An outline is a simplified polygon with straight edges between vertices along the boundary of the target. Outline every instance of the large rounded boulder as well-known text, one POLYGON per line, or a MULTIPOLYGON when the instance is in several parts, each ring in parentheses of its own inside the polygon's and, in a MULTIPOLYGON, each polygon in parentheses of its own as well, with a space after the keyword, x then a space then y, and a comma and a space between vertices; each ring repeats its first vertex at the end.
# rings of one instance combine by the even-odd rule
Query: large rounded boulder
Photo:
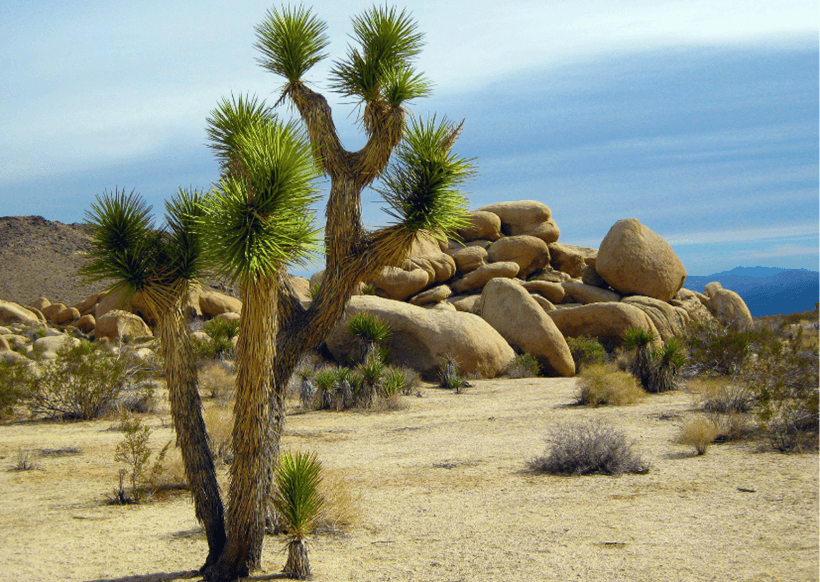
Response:
POLYGON ((707 285, 703 292, 706 297, 704 304, 714 317, 730 327, 743 331, 750 329, 753 324, 753 318, 744 300, 736 292, 723 288, 717 281, 707 285))
POLYGON ((559 376, 572 377, 575 373, 575 367, 572 355, 564 337, 545 311, 523 286, 511 279, 493 279, 487 283, 482 292, 481 315, 514 348, 521 352, 535 357, 542 369, 559 376))
POLYGON ((668 302, 683 285, 686 277, 686 271, 682 263, 667 242, 659 235, 635 219, 631 218, 617 221, 601 243, 595 265, 596 271, 613 289, 622 294, 633 294, 644 295, 668 302))
POLYGON ((351 352, 354 346, 346 329, 346 320, 357 313, 366 312, 381 318, 392 330, 386 346, 390 352, 391 363, 412 368, 428 379, 434 379, 443 365, 451 358, 457 362, 463 373, 492 378, 503 372, 515 357, 515 353, 501 335, 479 316, 473 314, 439 309, 430 310, 405 303, 368 295, 352 297, 345 312, 345 316, 324 340, 337 362, 345 363, 357 355, 351 352))
POLYGON ((547 312, 564 337, 575 337, 586 336, 597 337, 613 345, 623 345, 626 332, 629 328, 637 327, 650 332, 660 341, 660 334, 649 316, 638 307, 621 302, 605 302, 565 308, 547 312))

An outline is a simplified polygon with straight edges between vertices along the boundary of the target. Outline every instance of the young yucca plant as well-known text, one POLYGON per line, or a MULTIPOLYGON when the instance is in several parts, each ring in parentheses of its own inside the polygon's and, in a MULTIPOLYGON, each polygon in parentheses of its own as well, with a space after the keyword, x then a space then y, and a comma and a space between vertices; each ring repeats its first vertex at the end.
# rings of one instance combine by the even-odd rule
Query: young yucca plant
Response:
POLYGON ((635 349, 635 353, 630 363, 630 371, 639 381, 644 388, 648 390, 653 367, 653 356, 652 345, 655 340, 655 336, 652 332, 636 327, 626 329, 624 347, 629 350, 635 349))
POLYGON ((347 329, 349 333, 359 339, 361 343, 361 363, 365 363, 371 353, 377 352, 390 337, 391 331, 388 325, 379 317, 369 313, 363 312, 352 315, 347 323, 347 329))
POLYGON ((648 384, 646 388, 648 392, 655 393, 670 391, 676 389, 676 382, 675 378, 679 369, 683 366, 686 360, 685 356, 682 352, 681 343, 674 339, 671 339, 664 344, 663 348, 654 352, 655 364, 651 369, 648 384))
POLYGON ((288 533, 288 557, 283 572, 287 577, 295 579, 307 579, 311 574, 307 548, 305 542, 323 506, 323 500, 318 491, 318 487, 322 481, 322 465, 317 459, 315 453, 296 452, 288 451, 283 454, 276 472, 276 482, 277 488, 272 501, 279 514, 283 527, 288 533))

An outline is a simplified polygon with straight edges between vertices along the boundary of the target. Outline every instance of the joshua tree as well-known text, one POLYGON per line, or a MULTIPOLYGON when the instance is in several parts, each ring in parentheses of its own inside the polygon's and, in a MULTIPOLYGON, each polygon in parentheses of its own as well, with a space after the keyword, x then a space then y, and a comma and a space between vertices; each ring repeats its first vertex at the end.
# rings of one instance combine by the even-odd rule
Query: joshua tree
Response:
POLYGON ((211 145, 222 162, 222 180, 205 202, 206 214, 203 224, 225 271, 241 283, 244 300, 238 349, 234 444, 237 460, 233 466, 227 530, 229 538, 219 562, 204 570, 209 582, 231 580, 257 564, 261 550, 266 498, 272 482, 271 464, 278 458, 286 385, 302 354, 320 343, 340 317, 356 285, 377 275, 385 266, 399 264, 419 236, 445 237, 465 224, 465 201, 456 188, 471 175, 471 165, 450 151, 461 129, 445 121, 413 120, 405 127, 406 103, 429 92, 429 84, 411 66, 423 40, 409 14, 389 8, 372 8, 352 20, 357 46, 333 67, 333 90, 359 101, 361 124, 369 139, 362 149, 353 153, 342 148, 326 99, 306 86, 301 76, 324 57, 326 25, 304 8, 271 10, 256 30, 262 65, 286 80, 279 102, 288 100, 296 107, 306 127, 311 146, 302 143, 294 126, 276 123, 269 108, 252 97, 224 100, 211 116, 208 128, 211 145), (292 291, 284 269, 287 262, 304 257, 312 243, 313 231, 307 206, 315 193, 308 184, 310 154, 318 169, 331 178, 324 235, 325 278, 311 305, 305 310, 292 291), (370 232, 361 220, 361 191, 379 177, 383 183, 379 191, 391 207, 395 225, 370 232), (287 183, 297 173, 303 178, 295 193, 287 183), (389 157, 397 147, 397 163, 388 170, 389 157))
POLYGON ((321 482, 321 464, 316 458, 315 453, 289 452, 283 454, 275 476, 276 490, 272 501, 280 515, 284 528, 288 534, 288 557, 283 572, 288 578, 305 579, 311 575, 307 549, 305 541, 323 505, 323 499, 316 490, 321 482))
POLYGON ((183 307, 201 266, 201 249, 199 239, 192 227, 199 208, 197 193, 178 192, 167 205, 167 229, 155 230, 150 215, 151 208, 133 191, 129 194, 116 190, 98 197, 87 217, 93 236, 89 260, 83 273, 92 280, 114 280, 113 290, 122 292, 127 299, 138 293, 150 316, 158 322, 172 417, 198 519, 203 523, 208 541, 209 551, 205 566, 215 561, 221 553, 225 542, 223 510, 214 464, 201 411, 197 373, 190 335, 185 322, 183 307))

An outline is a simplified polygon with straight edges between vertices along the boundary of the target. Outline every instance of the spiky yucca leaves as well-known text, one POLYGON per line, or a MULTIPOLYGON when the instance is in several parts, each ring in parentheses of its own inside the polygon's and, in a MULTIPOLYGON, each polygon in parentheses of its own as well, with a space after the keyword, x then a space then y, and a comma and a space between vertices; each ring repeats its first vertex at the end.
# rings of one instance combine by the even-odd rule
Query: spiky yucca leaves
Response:
POLYGON ((92 279, 111 278, 127 297, 140 292, 152 316, 159 321, 159 332, 164 359, 164 371, 177 440, 181 450, 186 476, 194 499, 195 513, 205 528, 209 549, 206 566, 216 561, 224 546, 225 540, 223 509, 215 468, 202 415, 197 373, 190 334, 185 322, 183 306, 187 298, 189 286, 193 283, 201 267, 201 245, 193 226, 198 213, 199 193, 179 190, 166 207, 167 230, 153 231, 149 206, 133 191, 127 195, 122 191, 115 190, 114 194, 104 193, 86 215, 93 234, 91 261, 83 272, 92 279))
MULTIPOLYGON (((359 47, 348 47, 348 53, 345 59, 335 63, 332 72, 332 88, 346 97, 355 97, 366 103, 388 103, 396 107, 407 99, 429 95, 430 85, 421 74, 415 73, 411 64, 420 51, 423 44, 423 34, 417 31, 417 24, 405 10, 399 12, 393 7, 372 7, 353 19, 354 35, 359 47)), ((369 123, 366 112, 365 125, 369 123)))
POLYGON ((310 147, 304 135, 293 122, 284 124, 275 119, 261 119, 247 127, 233 121, 244 114, 229 107, 221 112, 229 125, 241 127, 239 135, 231 135, 223 141, 229 156, 239 169, 237 173, 224 176, 203 202, 204 215, 201 224, 202 232, 207 234, 207 250, 219 271, 235 282, 250 283, 262 277, 272 277, 287 264, 302 264, 316 248, 319 230, 313 227, 313 214, 309 205, 319 197, 316 182, 318 174, 312 160, 310 147))
POLYGON ((283 454, 276 472, 276 481, 277 489, 273 498, 273 503, 279 514, 288 533, 288 558, 283 572, 288 578, 305 579, 311 575, 307 549, 305 542, 323 506, 324 501, 317 490, 322 480, 322 466, 315 453, 293 452, 289 451, 283 454))
POLYGON ((684 365, 686 358, 682 351, 681 343, 674 338, 667 341, 662 348, 653 352, 653 356, 655 361, 650 373, 647 391, 653 393, 658 393, 673 390, 676 386, 675 377, 679 369, 684 365))
POLYGON ((470 160, 466 160, 451 152, 451 148, 462 126, 454 126, 445 119, 437 123, 436 117, 426 120, 413 119, 397 152, 398 161, 391 167, 383 178, 384 187, 376 189, 392 208, 386 211, 397 220, 407 232, 423 232, 441 240, 467 225, 466 200, 459 189, 474 173, 470 160))
POLYGON ((223 172, 231 169, 232 156, 237 152, 238 148, 236 141, 250 129, 264 124, 272 120, 273 115, 263 100, 260 102, 256 96, 250 95, 245 97, 241 95, 237 98, 232 95, 230 100, 224 97, 206 120, 206 131, 209 141, 208 147, 213 150, 219 160, 223 172))
POLYGON ((264 56, 257 59, 260 65, 272 72, 285 78, 290 83, 298 82, 304 73, 327 56, 322 52, 330 42, 325 32, 328 26, 301 5, 297 8, 283 8, 281 12, 274 8, 267 12, 265 20, 255 27, 257 40, 254 45, 264 56))
POLYGON ((626 329, 624 347, 630 350, 634 349, 635 353, 630 363, 630 371, 638 380, 645 389, 649 390, 653 368, 652 349, 652 345, 655 340, 655 336, 652 332, 636 327, 626 329))

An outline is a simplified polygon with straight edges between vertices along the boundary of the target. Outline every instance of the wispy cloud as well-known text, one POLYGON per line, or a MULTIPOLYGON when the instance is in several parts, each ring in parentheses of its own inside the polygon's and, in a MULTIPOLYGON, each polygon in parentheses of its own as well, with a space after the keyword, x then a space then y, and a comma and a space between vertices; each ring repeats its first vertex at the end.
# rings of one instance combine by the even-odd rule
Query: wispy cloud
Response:
MULTIPOLYGON (((769 227, 763 226, 758 228, 734 230, 705 231, 682 234, 673 234, 665 237, 670 244, 679 246, 688 245, 700 245, 720 243, 733 243, 754 242, 758 243, 775 242, 785 239, 800 240, 807 240, 812 237, 817 238, 818 234, 818 224, 806 224, 777 227, 769 227)), ((812 251, 817 254, 818 250, 815 246, 812 251)))

